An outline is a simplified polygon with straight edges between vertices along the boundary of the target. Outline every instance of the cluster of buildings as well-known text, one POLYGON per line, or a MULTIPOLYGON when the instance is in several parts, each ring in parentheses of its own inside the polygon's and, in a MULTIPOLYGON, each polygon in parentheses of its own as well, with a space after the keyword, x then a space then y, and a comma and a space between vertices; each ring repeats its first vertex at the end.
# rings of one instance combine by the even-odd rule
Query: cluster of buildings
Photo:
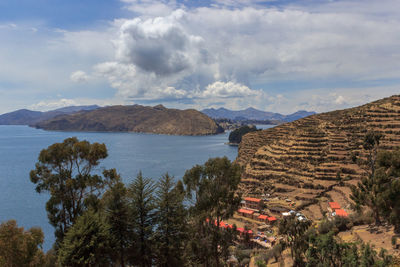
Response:
MULTIPOLYGON (((235 229, 242 235, 247 234, 251 237, 253 236, 253 231, 251 230, 246 230, 248 229, 238 227, 238 228, 235 229)), ((219 227, 222 228, 226 229, 231 228, 233 228, 233 225, 226 223, 222 221, 219 223, 219 227)), ((217 227, 218 223, 217 221, 216 221, 214 223, 217 227)), ((208 219, 207 220, 208 222, 208 219)))
POLYGON ((241 208, 237 211, 240 215, 262 222, 266 223, 271 224, 277 221, 277 218, 273 216, 269 216, 266 214, 259 213, 263 210, 263 204, 264 206, 263 200, 258 198, 247 197, 242 200, 241 204, 241 208))
POLYGON ((328 205, 328 210, 330 213, 332 217, 338 216, 341 217, 348 217, 348 213, 342 209, 339 203, 335 202, 329 202, 328 205))

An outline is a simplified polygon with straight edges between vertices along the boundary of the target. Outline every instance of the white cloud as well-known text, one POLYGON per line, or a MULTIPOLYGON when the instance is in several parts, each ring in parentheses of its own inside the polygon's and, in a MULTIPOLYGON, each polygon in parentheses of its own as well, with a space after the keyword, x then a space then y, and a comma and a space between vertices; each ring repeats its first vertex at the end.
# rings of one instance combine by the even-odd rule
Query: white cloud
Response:
POLYGON ((172 11, 176 9, 177 5, 175 1, 171 1, 147 0, 123 0, 121 1, 127 4, 127 9, 134 12, 142 15, 155 16, 162 16, 170 14, 172 11))
POLYGON ((68 99, 62 98, 62 99, 46 101, 41 101, 38 103, 31 105, 30 108, 34 110, 49 110, 64 107, 70 106, 74 106, 79 105, 76 99, 68 99))
POLYGON ((345 103, 345 99, 342 95, 338 95, 334 102, 335 102, 335 104, 341 105, 345 103))
POLYGON ((87 82, 89 78, 89 76, 83 71, 79 71, 81 70, 73 72, 70 76, 71 81, 78 83, 87 82))
MULTIPOLYGON (((346 11, 338 3, 334 8, 340 12, 329 12, 321 2, 314 1, 320 9, 314 8, 312 13, 307 6, 293 6, 276 8, 271 5, 261 5, 262 1, 242 0, 227 0, 215 1, 216 6, 176 9, 180 7, 175 1, 124 0, 139 16, 133 19, 119 22, 119 35, 115 42, 115 59, 95 66, 95 72, 109 80, 111 86, 118 91, 117 95, 122 97, 160 101, 164 98, 182 99, 191 98, 198 104, 205 101, 197 99, 202 97, 219 98, 241 97, 241 105, 251 105, 255 95, 262 92, 252 89, 256 84, 258 88, 266 87, 269 83, 293 80, 305 81, 322 80, 352 80, 387 79, 400 76, 400 54, 396 51, 400 41, 400 36, 397 30, 400 26, 400 19, 394 19, 389 22, 367 12, 358 12, 354 6, 363 6, 363 3, 352 3, 353 7, 346 11), (153 13, 143 11, 154 5, 160 7, 153 13), (103 71, 107 65, 109 70, 103 71)), ((344 95, 338 95, 332 102, 338 106, 342 106, 349 102, 344 95)), ((284 96, 280 97, 267 96, 283 103, 284 96)), ((260 99, 269 100, 264 92, 260 99)), ((329 94, 330 88, 324 91, 329 94)))
POLYGON ((251 96, 258 95, 261 93, 254 90, 252 90, 248 87, 244 85, 231 82, 225 82, 217 81, 212 84, 208 85, 204 91, 202 92, 200 96, 206 98, 219 98, 242 97, 246 97, 251 96))
POLYGON ((114 98, 105 100, 106 99, 99 99, 77 98, 73 98, 75 99, 67 98, 55 98, 57 99, 44 100, 34 104, 30 105, 28 108, 33 110, 46 111, 64 107, 71 106, 94 105, 104 106, 111 105, 120 105, 127 104, 127 102, 126 102, 121 99, 114 98))

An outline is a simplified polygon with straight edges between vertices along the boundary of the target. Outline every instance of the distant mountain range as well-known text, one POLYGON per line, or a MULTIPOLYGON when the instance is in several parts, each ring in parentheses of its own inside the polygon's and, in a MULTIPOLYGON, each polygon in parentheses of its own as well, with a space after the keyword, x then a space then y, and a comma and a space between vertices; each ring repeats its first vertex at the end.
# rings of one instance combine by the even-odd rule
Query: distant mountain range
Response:
POLYGON ((214 109, 215 108, 201 110, 201 112, 214 119, 220 119, 224 118, 232 120, 247 120, 268 121, 272 121, 289 122, 294 121, 317 113, 310 111, 312 112, 301 110, 289 115, 285 115, 278 113, 268 112, 255 109, 250 107, 244 110, 240 110, 236 111, 224 108, 214 109))
POLYGON ((12 112, 0 115, 0 125, 33 125, 41 121, 42 121, 54 118, 57 116, 62 115, 70 114, 85 110, 87 111, 94 110, 100 107, 96 105, 91 105, 89 106, 71 106, 57 109, 45 112, 35 111, 24 109, 19 110, 12 112))

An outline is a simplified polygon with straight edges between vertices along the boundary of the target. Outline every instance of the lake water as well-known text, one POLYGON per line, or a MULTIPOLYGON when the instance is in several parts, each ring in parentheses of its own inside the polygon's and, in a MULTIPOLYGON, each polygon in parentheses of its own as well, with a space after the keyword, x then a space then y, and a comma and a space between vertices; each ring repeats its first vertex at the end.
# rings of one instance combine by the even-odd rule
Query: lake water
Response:
POLYGON ((99 133, 77 132, 53 132, 40 130, 24 126, 0 126, 0 222, 12 219, 17 220, 18 225, 27 228, 34 226, 40 226, 45 234, 44 250, 48 250, 54 242, 54 228, 48 222, 45 207, 48 195, 36 193, 34 184, 30 182, 29 173, 34 167, 41 150, 56 142, 60 142, 69 137, 75 136, 80 140, 87 140, 91 142, 106 143, 109 155, 102 163, 99 169, 106 168, 115 168, 122 176, 125 183, 130 183, 140 170, 145 177, 150 177, 156 180, 167 172, 180 180, 186 171, 196 164, 202 164, 211 157, 219 157, 226 156, 233 161, 237 155, 237 147, 225 145, 228 140, 229 133, 210 136, 177 136, 129 133, 99 133))

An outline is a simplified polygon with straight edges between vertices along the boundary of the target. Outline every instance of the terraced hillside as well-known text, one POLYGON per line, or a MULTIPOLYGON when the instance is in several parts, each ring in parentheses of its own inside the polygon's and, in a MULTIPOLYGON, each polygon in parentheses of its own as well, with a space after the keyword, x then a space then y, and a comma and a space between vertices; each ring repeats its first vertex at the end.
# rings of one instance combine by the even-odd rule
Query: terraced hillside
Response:
MULTIPOLYGON (((295 200, 297 205, 316 203, 313 205, 320 205, 315 201, 323 192, 329 198, 342 201, 344 206, 348 205, 350 192, 349 188, 338 186, 340 180, 346 184, 355 184, 365 172, 357 163, 357 158, 366 158, 366 152, 362 148, 363 139, 367 131, 371 130, 383 133, 385 137, 381 143, 381 149, 393 149, 400 146, 400 96, 393 96, 358 107, 314 115, 289 123, 284 124, 262 131, 250 133, 244 136, 240 145, 237 162, 244 167, 244 171, 241 188, 247 195, 260 195, 264 193, 271 193, 275 196, 295 200)), ((321 207, 314 207, 309 208, 321 209, 321 207)))

